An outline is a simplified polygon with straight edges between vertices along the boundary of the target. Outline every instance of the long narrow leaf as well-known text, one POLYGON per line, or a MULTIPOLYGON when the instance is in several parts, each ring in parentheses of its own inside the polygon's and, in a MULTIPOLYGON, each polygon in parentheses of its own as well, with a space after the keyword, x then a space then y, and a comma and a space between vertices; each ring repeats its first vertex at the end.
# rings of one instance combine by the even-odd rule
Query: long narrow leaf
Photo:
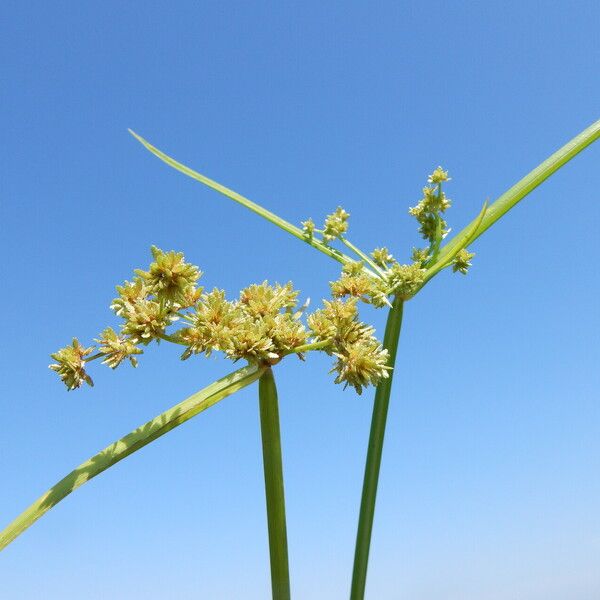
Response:
POLYGON ((222 378, 173 407, 112 444, 82 464, 52 487, 0 533, 0 551, 9 544, 49 510, 77 488, 123 459, 230 395, 256 381, 265 370, 256 366, 247 366, 222 378))
POLYGON ((461 231, 455 238, 455 246, 451 253, 445 253, 443 260, 439 259, 426 271, 424 285, 441 270, 449 265, 460 251, 468 246, 478 235, 479 229, 488 210, 488 204, 486 200, 479 214, 475 220, 461 231))
POLYGON ((141 136, 129 129, 130 134, 152 153, 168 165, 186 175, 198 181, 249 209, 297 238, 338 261, 342 263, 350 261, 350 257, 318 240, 308 236, 301 229, 268 210, 231 189, 205 176, 175 160, 151 144, 141 136))
MULTIPOLYGON (((504 193, 494 202, 489 206, 471 241, 477 238, 520 201, 565 164, 600 137, 600 120, 598 120, 574 138, 543 162, 526 176, 504 193)), ((456 253, 464 239, 464 232, 473 226, 478 218, 450 240, 442 249, 438 258, 438 265, 447 262, 449 256, 456 253)))

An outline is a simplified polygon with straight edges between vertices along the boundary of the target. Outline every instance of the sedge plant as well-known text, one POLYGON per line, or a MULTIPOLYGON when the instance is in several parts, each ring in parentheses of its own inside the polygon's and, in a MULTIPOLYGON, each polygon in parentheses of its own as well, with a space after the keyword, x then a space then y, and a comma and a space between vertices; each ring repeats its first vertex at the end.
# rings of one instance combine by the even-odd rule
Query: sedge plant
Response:
POLYGON ((485 203, 474 220, 448 241, 446 214, 451 204, 444 191, 450 176, 439 166, 429 177, 421 199, 408 211, 417 221, 424 244, 412 250, 410 263, 401 264, 383 246, 366 253, 348 239, 349 213, 339 206, 319 229, 310 217, 298 227, 232 190, 172 159, 135 133, 131 132, 146 148, 170 166, 243 205, 315 249, 342 264, 340 279, 331 283, 332 300, 325 300, 322 308, 307 316, 305 304, 299 308, 292 284, 271 286, 266 282, 247 287, 233 302, 226 299, 224 290, 205 291, 196 284, 201 274, 198 268, 186 262, 182 254, 152 248, 154 260, 147 271, 137 270, 133 280, 117 287, 118 295, 111 307, 124 320, 118 333, 107 327, 97 339, 97 349, 81 345, 77 339, 54 355, 52 367, 70 390, 93 382, 85 369, 90 361, 99 359, 113 369, 126 360, 135 366, 139 354, 152 342, 168 342, 184 346, 182 358, 219 351, 233 361, 243 360, 248 364, 212 384, 110 446, 66 476, 0 533, 0 550, 74 489, 150 442, 234 392, 258 381, 273 599, 290 598, 280 431, 274 368, 284 357, 294 354, 303 359, 311 351, 323 351, 334 357, 335 382, 351 386, 359 393, 368 385, 376 385, 359 515, 350 596, 351 600, 363 600, 388 407, 405 302, 413 298, 433 277, 446 268, 466 275, 474 256, 469 246, 517 203, 600 136, 600 120, 571 140, 493 202, 485 203), (357 306, 360 301, 389 310, 382 345, 376 340, 373 329, 359 320, 357 306))
POLYGON ((66 476, 11 523, 0 535, 0 550, 76 488, 116 463, 227 396, 257 381, 263 455, 272 591, 274 600, 290 599, 290 587, 278 399, 274 374, 275 366, 289 354, 304 360, 309 352, 326 352, 335 358, 332 371, 336 373, 335 382, 351 386, 360 393, 365 386, 373 385, 389 375, 388 354, 375 337, 373 329, 358 319, 357 300, 353 298, 325 300, 322 308, 307 314, 308 302, 298 306, 298 292, 291 283, 270 285, 267 281, 244 288, 235 300, 227 300, 225 290, 215 288, 208 292, 197 284, 203 274, 198 267, 186 261, 183 253, 151 247, 153 261, 146 270, 136 269, 133 278, 116 287, 117 295, 110 307, 121 320, 119 331, 107 326, 88 348, 75 337, 70 344, 51 355, 54 361, 50 366, 70 391, 86 384, 92 386, 93 381, 88 371, 90 362, 98 360, 114 370, 125 362, 137 367, 139 356, 153 343, 172 343, 182 347, 181 359, 185 361, 196 355, 208 356, 218 351, 233 362, 244 361, 247 365, 220 379, 108 447, 66 476))
POLYGON ((486 202, 472 221, 446 242, 449 231, 444 216, 450 204, 442 188, 450 177, 440 166, 428 179, 422 198, 409 212, 419 222, 419 231, 426 242, 425 247, 413 249, 411 263, 402 265, 395 261, 386 248, 378 248, 369 255, 352 243, 347 236, 349 214, 340 207, 326 219, 323 228, 319 230, 310 218, 298 227, 242 195, 175 160, 132 131, 132 135, 152 153, 168 165, 233 200, 317 250, 342 264, 342 277, 331 285, 333 294, 356 296, 376 306, 388 306, 388 313, 382 347, 388 354, 389 376, 381 378, 376 388, 367 451, 357 530, 350 594, 350 600, 364 600, 369 555, 381 461, 397 350, 402 323, 404 303, 415 296, 433 277, 446 268, 466 275, 474 254, 467 248, 506 213, 562 167, 600 137, 600 119, 565 144, 490 204, 486 202))

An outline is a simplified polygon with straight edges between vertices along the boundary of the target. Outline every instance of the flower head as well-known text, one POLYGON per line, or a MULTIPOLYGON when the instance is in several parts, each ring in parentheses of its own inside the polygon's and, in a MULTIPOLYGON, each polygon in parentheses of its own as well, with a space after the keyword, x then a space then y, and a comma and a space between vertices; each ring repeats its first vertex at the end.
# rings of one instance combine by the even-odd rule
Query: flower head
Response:
POLYGON ((347 262, 342 268, 342 274, 338 280, 330 283, 332 294, 335 298, 339 298, 347 296, 358 298, 368 303, 374 291, 375 281, 372 276, 366 273, 362 262, 347 262))
POLYGON ((277 284, 271 287, 266 280, 261 284, 254 284, 246 288, 241 291, 239 301, 243 306, 245 311, 252 317, 263 317, 267 315, 277 315, 281 310, 293 308, 297 304, 298 291, 294 291, 291 281, 284 286, 277 284))
POLYGON ((382 247, 380 248, 376 248, 371 254, 372 257, 376 264, 386 269, 389 263, 390 265, 394 260, 393 256, 391 255, 386 247, 382 247))
POLYGON ((72 344, 61 349, 50 356, 57 362, 49 365, 49 368, 57 373, 69 391, 78 388, 85 382, 89 385, 93 387, 93 381, 85 371, 86 357, 93 351, 94 347, 85 348, 78 342, 77 338, 73 338, 72 344))
POLYGON ((338 207, 335 212, 327 216, 325 222, 323 233, 323 238, 325 242, 329 242, 341 237, 348 229, 348 221, 350 214, 345 211, 342 207, 338 207))
POLYGON ((391 369, 388 365, 388 351, 382 348, 376 339, 362 339, 355 343, 345 347, 343 351, 333 352, 337 359, 332 371, 337 373, 335 383, 344 383, 344 387, 350 385, 354 387, 358 394, 362 394, 362 388, 371 385, 376 385, 383 378, 387 378, 391 369))
POLYGON ((137 275, 141 278, 155 297, 159 300, 176 303, 180 306, 190 306, 186 303, 193 295, 196 284, 202 273, 196 266, 185 262, 183 253, 172 251, 164 252, 155 246, 151 246, 151 251, 155 261, 151 264, 148 271, 136 270, 137 275))
POLYGON ((438 184, 450 180, 450 177, 448 175, 448 171, 444 171, 441 166, 438 166, 428 178, 428 183, 438 184))
POLYGON ((395 294, 406 300, 412 297, 421 287, 425 279, 425 269, 422 268, 420 263, 409 264, 402 265, 398 264, 393 265, 388 274, 389 287, 394 290, 395 294))
POLYGON ((142 279, 137 277, 131 282, 127 281, 121 286, 116 286, 118 297, 113 300, 110 307, 119 316, 124 316, 125 313, 132 309, 135 304, 147 298, 151 292, 142 279))
POLYGON ((472 265, 471 261, 475 255, 475 253, 470 253, 466 248, 462 248, 458 253, 454 259, 452 268, 454 272, 459 272, 464 275, 467 274, 468 270, 472 265))
POLYGON ((315 224, 311 218, 309 218, 301 223, 303 227, 303 231, 310 239, 311 237, 312 239, 315 228, 315 224))
POLYGON ((229 346, 229 340, 243 319, 238 307, 235 303, 227 301, 223 290, 215 288, 210 293, 201 295, 192 312, 184 316, 191 326, 177 331, 177 338, 188 346, 182 356, 184 360, 193 354, 205 353, 208 357, 213 351, 225 351, 229 346))
POLYGON ((123 360, 128 359, 133 367, 137 367, 137 360, 134 355, 142 354, 143 352, 131 339, 117 334, 111 327, 107 327, 101 334, 97 341, 99 345, 99 351, 107 357, 101 362, 114 369, 119 366, 123 360))
POLYGON ((134 343, 141 343, 146 345, 160 336, 171 323, 178 319, 176 312, 174 309, 163 302, 145 299, 140 301, 128 308, 126 312, 122 315, 126 320, 122 327, 122 331, 125 335, 129 336, 134 343))

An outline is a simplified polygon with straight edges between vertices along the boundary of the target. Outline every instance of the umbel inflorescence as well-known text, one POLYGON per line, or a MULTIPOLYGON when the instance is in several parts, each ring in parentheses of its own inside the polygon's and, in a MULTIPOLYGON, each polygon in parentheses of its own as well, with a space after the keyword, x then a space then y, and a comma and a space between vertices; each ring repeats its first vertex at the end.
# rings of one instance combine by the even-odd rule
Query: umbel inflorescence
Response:
MULTIPOLYGON (((320 234, 323 243, 328 245, 337 239, 358 256, 359 260, 345 260, 340 278, 330 284, 334 298, 353 297, 376 307, 391 306, 389 297, 394 295, 403 300, 408 300, 417 293, 426 282, 428 270, 438 259, 441 243, 450 231, 443 216, 451 205, 442 188, 442 184, 450 180, 448 172, 439 167, 428 177, 428 185, 423 188, 423 196, 416 206, 409 209, 409 214, 416 218, 422 238, 429 243, 423 248, 412 248, 412 262, 408 264, 400 264, 385 247, 377 248, 367 255, 351 243, 346 236, 349 226, 349 213, 339 206, 335 212, 327 216, 322 229, 317 229, 315 223, 310 218, 302 223, 304 234, 310 241, 320 234)), ((466 275, 474 254, 463 247, 452 260, 452 270, 466 275)))
POLYGON ((92 354, 95 347, 83 347, 76 338, 71 344, 51 356, 56 362, 50 366, 70 390, 80 387, 83 383, 94 384, 86 371, 87 362, 99 358, 113 369, 127 359, 137 367, 137 356, 153 341, 168 341, 185 347, 181 357, 183 361, 197 354, 209 355, 217 350, 233 361, 243 359, 253 364, 275 365, 287 355, 295 354, 302 358, 310 350, 322 350, 335 357, 336 382, 351 385, 360 393, 365 385, 375 384, 383 377, 388 377, 387 353, 375 337, 373 328, 359 321, 355 299, 326 301, 324 307, 305 318, 307 304, 298 307, 298 293, 291 283, 270 285, 266 281, 243 289, 236 300, 228 300, 223 290, 216 288, 206 293, 197 283, 202 274, 198 267, 186 262, 183 253, 166 252, 152 246, 154 260, 147 271, 137 270, 134 279, 116 287, 118 294, 110 306, 123 321, 118 333, 108 326, 97 339, 97 354, 92 354), (172 325, 178 326, 174 331, 168 331, 172 325))
MULTIPOLYGON (((377 248, 368 256, 346 239, 350 214, 340 207, 326 218, 323 229, 317 229, 311 218, 303 223, 304 234, 310 239, 320 234, 323 243, 329 245, 337 239, 354 252, 359 260, 345 260, 339 279, 330 284, 333 299, 323 301, 323 307, 307 315, 308 302, 298 306, 298 292, 291 283, 270 285, 267 281, 244 288, 237 299, 228 300, 224 290, 216 288, 209 292, 198 286, 202 273, 198 267, 186 262, 183 253, 152 248, 153 261, 147 271, 135 269, 135 277, 116 288, 118 295, 110 305, 122 322, 119 332, 108 326, 97 338, 97 346, 83 347, 77 339, 51 356, 56 361, 49 367, 57 373, 70 391, 84 384, 94 385, 86 370, 87 363, 99 358, 113 370, 126 360, 137 367, 137 356, 152 342, 165 341, 185 346, 181 357, 184 361, 194 355, 221 352, 232 361, 245 360, 252 364, 275 365, 287 355, 295 354, 302 358, 309 351, 324 351, 334 357, 335 382, 353 386, 359 394, 363 387, 376 384, 389 375, 388 354, 374 335, 374 329, 359 320, 357 304, 359 300, 379 307, 390 305, 389 296, 394 295, 404 300, 410 299, 425 283, 428 267, 437 260, 441 242, 449 231, 443 216, 450 205, 441 185, 450 178, 439 166, 429 178, 421 200, 409 212, 419 222, 419 231, 428 244, 425 248, 413 248, 411 264, 400 264, 385 247, 377 248)), ((453 259, 453 270, 466 273, 473 255, 463 248, 453 259)))

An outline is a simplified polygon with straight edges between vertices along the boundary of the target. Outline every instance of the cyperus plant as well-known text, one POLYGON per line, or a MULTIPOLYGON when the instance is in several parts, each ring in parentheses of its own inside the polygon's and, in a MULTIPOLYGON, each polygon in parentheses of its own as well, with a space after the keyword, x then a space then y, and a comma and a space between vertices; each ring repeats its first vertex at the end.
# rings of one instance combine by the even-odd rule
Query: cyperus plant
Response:
POLYGON ((78 340, 53 355, 55 362, 52 366, 70 390, 92 381, 86 371, 87 363, 98 358, 114 369, 126 359, 135 366, 137 357, 151 342, 167 341, 184 346, 182 358, 219 351, 234 361, 244 359, 248 365, 224 377, 110 446, 64 478, 0 533, 0 550, 74 489, 115 463, 230 394, 258 380, 270 548, 273 598, 290 598, 282 467, 277 398, 272 367, 290 353, 302 357, 310 351, 323 351, 335 357, 336 382, 352 386, 359 394, 366 385, 375 384, 376 389, 359 516, 350 599, 364 599, 369 550, 385 430, 404 303, 414 297, 436 274, 446 268, 466 275, 474 255, 468 247, 519 201, 600 136, 600 120, 578 135, 488 206, 485 202, 477 217, 449 241, 446 213, 451 204, 444 191, 449 175, 439 166, 429 177, 421 199, 408 212, 417 220, 424 247, 413 248, 410 262, 401 265, 384 246, 366 253, 348 239, 349 215, 341 206, 326 218, 320 229, 310 217, 299 228, 232 190, 179 163, 132 132, 145 147, 169 165, 234 200, 343 265, 339 279, 331 284, 332 300, 324 300, 324 307, 309 315, 297 303, 297 293, 290 284, 270 286, 266 282, 246 288, 235 301, 228 301, 221 289, 206 293, 196 285, 201 271, 186 262, 181 254, 153 249, 154 261, 147 271, 136 271, 136 278, 117 288, 118 295, 111 307, 123 320, 119 334, 109 327, 98 338, 98 351, 81 345, 78 340), (358 320, 357 303, 361 301, 389 310, 382 347, 374 336, 372 328, 358 320))
POLYGON ((168 342, 183 346, 182 361, 199 354, 209 356, 214 352, 221 352, 231 361, 245 360, 248 365, 221 379, 109 447, 79 467, 51 489, 0 534, 0 549, 5 546, 49 509, 80 485, 133 452, 230 394, 258 380, 259 399, 273 597, 279 599, 290 598, 290 592, 282 462, 277 393, 273 369, 284 357, 294 354, 303 360, 309 352, 320 351, 334 356, 335 382, 350 385, 358 392, 388 376, 388 354, 374 336, 373 328, 359 321, 355 299, 325 301, 322 308, 306 316, 307 303, 298 307, 298 293, 291 283, 270 285, 266 282, 245 287, 234 301, 227 300, 224 290, 216 288, 207 293, 197 284, 203 274, 198 267, 186 262, 183 254, 152 247, 153 261, 147 270, 136 269, 134 278, 116 287, 118 295, 111 303, 111 308, 122 321, 118 334, 111 326, 104 329, 96 341, 98 346, 84 347, 76 337, 72 343, 51 355, 55 362, 50 365, 70 391, 93 382, 86 369, 91 361, 98 360, 114 369, 127 360, 136 368, 137 358, 152 342, 168 342))

